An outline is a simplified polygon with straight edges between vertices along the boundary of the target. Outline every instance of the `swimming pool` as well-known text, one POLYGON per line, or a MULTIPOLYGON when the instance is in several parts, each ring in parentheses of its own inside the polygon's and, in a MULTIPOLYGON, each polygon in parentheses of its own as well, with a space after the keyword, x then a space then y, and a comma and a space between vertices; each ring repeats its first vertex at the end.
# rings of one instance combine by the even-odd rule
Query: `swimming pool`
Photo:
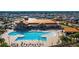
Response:
POLYGON ((49 33, 47 32, 17 32, 13 31, 15 32, 11 32, 7 35, 14 36, 19 35, 23 35, 23 37, 18 37, 17 36, 16 41, 21 40, 39 40, 46 41, 48 39, 46 37, 42 37, 42 35, 49 33))

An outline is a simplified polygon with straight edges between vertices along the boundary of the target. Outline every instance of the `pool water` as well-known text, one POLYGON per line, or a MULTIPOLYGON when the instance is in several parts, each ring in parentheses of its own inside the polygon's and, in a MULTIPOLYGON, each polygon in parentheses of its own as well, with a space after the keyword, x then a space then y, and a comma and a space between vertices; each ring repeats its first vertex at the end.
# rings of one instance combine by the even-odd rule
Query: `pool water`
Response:
POLYGON ((19 37, 15 40, 17 41, 18 40, 41 40, 46 41, 48 39, 46 37, 42 37, 42 35, 49 33, 47 32, 10 32, 9 34, 10 36, 23 35, 23 37, 19 37))

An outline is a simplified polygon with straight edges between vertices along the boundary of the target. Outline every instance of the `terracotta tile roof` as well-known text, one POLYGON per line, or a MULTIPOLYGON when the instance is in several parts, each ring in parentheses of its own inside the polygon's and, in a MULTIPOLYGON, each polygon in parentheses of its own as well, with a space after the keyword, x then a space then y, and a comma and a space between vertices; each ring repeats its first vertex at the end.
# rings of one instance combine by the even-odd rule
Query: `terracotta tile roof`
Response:
POLYGON ((64 27, 64 32, 79 32, 79 30, 75 28, 70 27, 66 27, 65 29, 64 27))
POLYGON ((44 20, 46 19, 42 20, 40 19, 38 20, 35 19, 33 20, 24 21, 24 23, 28 23, 27 22, 31 24, 31 23, 34 24, 36 23, 41 24, 41 23, 48 24, 53 24, 58 22, 50 20, 44 20))

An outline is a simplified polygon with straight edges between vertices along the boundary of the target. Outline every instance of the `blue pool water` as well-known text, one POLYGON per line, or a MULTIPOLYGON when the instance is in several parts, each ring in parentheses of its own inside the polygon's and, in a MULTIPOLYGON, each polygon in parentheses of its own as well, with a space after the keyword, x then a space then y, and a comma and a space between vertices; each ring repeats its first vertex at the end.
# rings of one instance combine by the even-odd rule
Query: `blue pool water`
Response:
POLYGON ((48 39, 45 37, 40 37, 43 35, 49 32, 12 32, 8 34, 11 36, 15 36, 20 34, 25 36, 21 37, 19 37, 15 40, 17 41, 18 40, 42 40, 46 41, 48 39))

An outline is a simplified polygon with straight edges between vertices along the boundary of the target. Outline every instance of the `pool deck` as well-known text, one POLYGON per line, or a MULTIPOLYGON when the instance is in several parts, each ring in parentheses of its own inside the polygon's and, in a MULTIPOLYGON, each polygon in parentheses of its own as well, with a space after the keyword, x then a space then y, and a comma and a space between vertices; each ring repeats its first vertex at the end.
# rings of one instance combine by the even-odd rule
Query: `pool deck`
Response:
MULTIPOLYGON (((4 38, 6 42, 11 46, 13 44, 17 45, 18 47, 21 47, 21 46, 27 46, 27 47, 30 47, 31 46, 32 47, 32 46, 35 46, 35 47, 37 46, 37 47, 47 47, 47 46, 57 45, 57 44, 60 44, 61 42, 59 42, 60 40, 59 38, 62 34, 61 30, 48 30, 48 31, 46 31, 46 32, 50 32, 50 34, 46 34, 42 36, 47 38, 48 40, 47 41, 43 41, 41 40, 41 41, 38 41, 38 40, 18 40, 17 42, 16 39, 18 36, 13 37, 13 36, 9 36, 8 33, 13 32, 13 30, 7 30, 7 32, 6 32, 2 35, 2 38, 4 38), (53 34, 54 31, 56 34, 53 34)), ((19 36, 22 36, 22 35, 19 35, 19 36)), ((44 31, 45 32, 45 31, 44 31)))

